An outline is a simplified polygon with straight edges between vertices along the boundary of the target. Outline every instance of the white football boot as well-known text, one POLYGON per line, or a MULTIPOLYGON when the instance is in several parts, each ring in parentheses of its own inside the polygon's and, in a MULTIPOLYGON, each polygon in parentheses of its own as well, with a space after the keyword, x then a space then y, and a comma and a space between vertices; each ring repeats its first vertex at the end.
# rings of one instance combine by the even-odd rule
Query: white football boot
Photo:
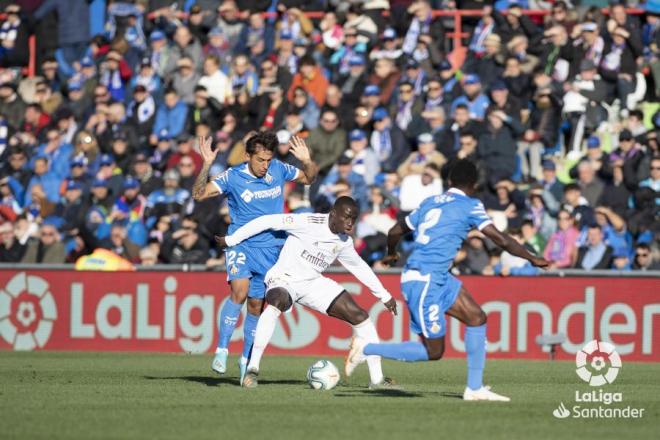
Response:
POLYGON ((346 376, 350 376, 358 365, 366 361, 366 356, 364 353, 364 348, 367 344, 366 340, 354 336, 351 341, 349 352, 345 359, 345 365, 344 367, 346 376))
POLYGON ((225 373, 226 369, 228 353, 228 349, 221 349, 215 354, 214 359, 212 363, 212 370, 221 375, 225 373))
POLYGON ((483 386, 477 390, 473 390, 467 387, 466 388, 463 395, 463 400, 472 401, 498 401, 509 402, 510 398, 498 394, 491 391, 489 386, 483 386))

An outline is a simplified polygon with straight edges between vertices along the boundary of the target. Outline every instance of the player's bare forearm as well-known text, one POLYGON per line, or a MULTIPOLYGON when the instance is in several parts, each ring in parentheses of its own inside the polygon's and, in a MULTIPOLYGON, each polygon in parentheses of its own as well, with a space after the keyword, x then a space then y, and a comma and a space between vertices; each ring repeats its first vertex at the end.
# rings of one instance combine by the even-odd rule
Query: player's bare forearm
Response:
POLYGON ((401 238, 410 231, 410 230, 406 224, 402 222, 398 222, 388 231, 387 242, 387 253, 389 257, 393 257, 397 256, 397 250, 398 244, 401 238))
POLYGON ((204 163, 202 168, 193 185, 192 192, 193 199, 197 201, 202 200, 210 196, 206 194, 206 190, 208 182, 208 177, 211 164, 204 163))
POLYGON ((550 264, 545 259, 538 257, 529 252, 524 246, 517 242, 514 238, 507 234, 504 234, 499 231, 491 224, 484 228, 481 232, 494 242, 499 247, 511 254, 529 261, 533 265, 537 267, 546 267, 550 264))
POLYGON ((310 159, 302 163, 302 175, 299 182, 305 185, 311 185, 316 179, 318 172, 318 166, 310 159))

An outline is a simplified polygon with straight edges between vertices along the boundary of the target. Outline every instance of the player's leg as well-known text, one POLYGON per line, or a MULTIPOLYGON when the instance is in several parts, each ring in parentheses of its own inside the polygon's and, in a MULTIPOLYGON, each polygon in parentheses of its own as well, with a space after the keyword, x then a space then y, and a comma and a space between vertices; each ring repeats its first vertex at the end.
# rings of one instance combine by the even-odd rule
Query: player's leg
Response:
POLYGON ((352 342, 350 351, 346 361, 345 368, 348 375, 363 359, 363 356, 376 355, 390 359, 409 362, 416 362, 440 359, 444 350, 444 335, 445 331, 444 318, 441 312, 441 308, 436 299, 440 294, 432 283, 430 275, 423 275, 416 271, 407 271, 402 274, 402 282, 401 286, 403 295, 406 299, 406 304, 410 314, 410 327, 413 332, 422 336, 422 342, 413 341, 398 343, 369 343, 359 338, 355 338, 352 342))
POLYGON ((254 341, 257 325, 263 306, 263 300, 265 293, 265 285, 262 275, 253 274, 250 284, 250 288, 248 293, 247 306, 247 311, 243 325, 244 334, 243 351, 238 363, 239 367, 239 372, 240 382, 242 383, 247 371, 247 367, 254 341))
POLYGON ((235 279, 230 281, 230 287, 231 291, 230 296, 225 302, 220 313, 218 342, 215 357, 212 365, 212 369, 220 374, 226 373, 226 365, 228 354, 228 346, 234 330, 238 321, 243 304, 246 300, 250 286, 250 278, 244 278, 242 279, 235 279))
MULTIPOLYGON (((376 329, 367 312, 356 303, 352 297, 347 291, 343 290, 332 302, 326 310, 327 315, 340 319, 352 325, 355 336, 360 338, 370 343, 379 343, 379 338, 376 329)), ((374 355, 366 357, 369 370, 371 386, 377 386, 384 383, 384 377, 383 375, 380 356, 374 355)))
POLYGON ((492 392, 489 388, 483 386, 483 373, 485 365, 486 351, 486 314, 471 296, 464 287, 461 287, 458 296, 452 306, 447 310, 447 314, 456 318, 466 325, 465 338, 465 344, 467 360, 467 386, 463 396, 465 400, 482 400, 509 401, 510 399, 492 392))
POLYGON ((244 331, 244 335, 243 352, 239 362, 240 379, 242 384, 247 368, 248 362, 254 341, 257 323, 263 308, 263 300, 265 295, 266 287, 264 281, 265 274, 272 268, 278 259, 281 248, 280 246, 275 246, 264 248, 245 248, 244 253, 252 275, 250 287, 248 294, 247 312, 243 327, 244 331))
POLYGON ((266 292, 266 300, 267 304, 260 317, 257 323, 252 351, 247 368, 247 372, 242 382, 243 387, 252 388, 257 387, 257 381, 260 365, 260 361, 267 346, 272 336, 279 317, 281 313, 289 309, 293 304, 293 300, 286 287, 273 287, 266 292))

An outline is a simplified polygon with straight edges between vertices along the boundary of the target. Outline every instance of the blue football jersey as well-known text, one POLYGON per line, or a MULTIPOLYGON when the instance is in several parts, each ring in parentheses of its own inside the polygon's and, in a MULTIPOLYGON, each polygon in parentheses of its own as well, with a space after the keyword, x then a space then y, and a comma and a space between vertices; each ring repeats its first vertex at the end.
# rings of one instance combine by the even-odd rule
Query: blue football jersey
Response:
POLYGON ((406 262, 406 269, 413 269, 425 274, 433 273, 433 278, 443 283, 454 259, 469 231, 473 228, 482 229, 492 223, 481 201, 467 196, 460 190, 452 188, 442 195, 429 197, 422 202, 419 208, 414 211, 405 218, 406 223, 414 232, 414 243, 413 250, 406 262))
MULTIPOLYGON (((298 174, 298 168, 275 159, 270 164, 267 172, 264 177, 259 178, 251 174, 247 162, 230 168, 213 180, 220 192, 227 195, 229 211, 231 222, 228 233, 232 233, 241 226, 256 218, 266 215, 283 213, 284 203, 284 186, 287 181, 295 180, 298 174)), ((265 231, 250 238, 245 242, 256 247, 266 247, 283 244, 285 236, 283 232, 265 231)))

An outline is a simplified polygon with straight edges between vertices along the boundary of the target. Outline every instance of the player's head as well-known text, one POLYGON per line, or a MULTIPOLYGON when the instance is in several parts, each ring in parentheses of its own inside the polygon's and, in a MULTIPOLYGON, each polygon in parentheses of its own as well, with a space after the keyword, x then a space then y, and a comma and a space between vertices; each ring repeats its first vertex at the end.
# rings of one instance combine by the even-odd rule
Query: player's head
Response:
POLYGON ((246 157, 250 171, 257 177, 262 177, 266 175, 268 168, 273 157, 274 152, 278 145, 278 140, 276 134, 271 132, 260 132, 250 137, 246 143, 246 157))
POLYGON ((351 233, 358 217, 359 211, 356 201, 350 197, 346 196, 342 196, 336 200, 329 214, 329 226, 331 231, 336 234, 347 233, 345 234, 351 233))
POLYGON ((461 159, 454 164, 449 173, 449 177, 448 178, 450 186, 463 190, 467 194, 472 194, 475 190, 478 178, 478 172, 475 164, 470 161, 465 159, 461 159))

